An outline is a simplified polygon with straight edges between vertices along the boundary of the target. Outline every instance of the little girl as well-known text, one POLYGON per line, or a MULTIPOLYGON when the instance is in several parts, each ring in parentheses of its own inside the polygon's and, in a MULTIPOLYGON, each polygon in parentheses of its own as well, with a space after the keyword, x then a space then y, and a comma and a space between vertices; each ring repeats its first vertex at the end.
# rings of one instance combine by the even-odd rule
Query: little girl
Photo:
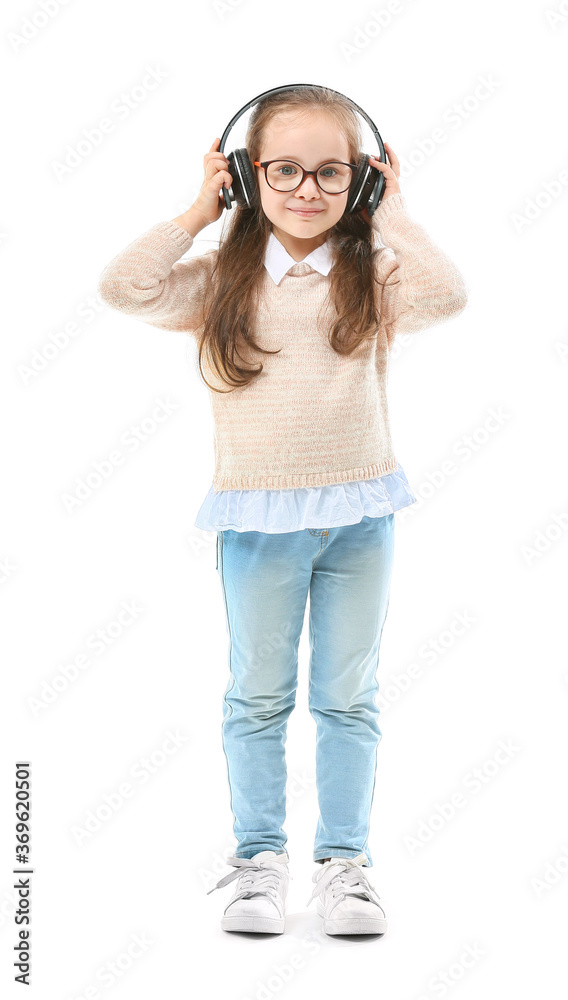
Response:
POLYGON ((296 702, 298 650, 309 592, 309 710, 316 723, 316 779, 319 813, 314 846, 314 897, 327 934, 384 933, 387 923, 383 906, 364 869, 373 866, 368 840, 379 740, 376 674, 381 636, 388 608, 394 544, 394 512, 416 501, 391 443, 386 392, 390 348, 397 332, 416 332, 460 314, 468 296, 460 271, 409 215, 398 183, 400 161, 385 142, 389 163, 369 160, 385 177, 385 191, 375 214, 345 211, 353 170, 361 155, 360 126, 351 102, 336 92, 317 86, 268 95, 254 107, 245 140, 257 183, 256 204, 234 206, 218 249, 180 262, 199 231, 220 218, 224 205, 221 187, 233 183, 217 138, 204 158, 205 180, 195 203, 176 219, 157 223, 108 263, 99 280, 99 293, 110 306, 158 327, 190 333, 198 346, 199 369, 209 388, 215 427, 215 474, 195 526, 217 532, 217 562, 226 613, 230 672, 223 702, 222 741, 226 759, 237 848, 227 863, 235 867, 215 888, 239 879, 221 923, 224 930, 282 933, 289 876, 284 829, 287 773, 285 747, 288 718, 296 702))

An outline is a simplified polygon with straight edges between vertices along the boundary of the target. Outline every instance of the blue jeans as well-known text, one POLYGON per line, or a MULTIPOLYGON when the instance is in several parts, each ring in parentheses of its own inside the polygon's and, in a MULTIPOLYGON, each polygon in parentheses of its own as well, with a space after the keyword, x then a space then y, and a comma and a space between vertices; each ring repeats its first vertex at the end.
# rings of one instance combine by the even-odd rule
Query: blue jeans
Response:
POLYGON ((284 851, 287 837, 284 831, 287 774, 285 747, 288 716, 294 708, 298 673, 298 649, 303 626, 308 592, 310 596, 309 637, 310 641, 309 710, 316 723, 316 782, 319 810, 313 856, 314 862, 333 856, 351 858, 365 852, 370 867, 373 863, 368 844, 370 815, 375 784, 377 747, 382 735, 378 724, 379 708, 375 701, 380 640, 388 608, 394 545, 394 517, 393 513, 380 517, 364 516, 360 522, 328 529, 309 529, 280 533, 227 530, 217 532, 217 569, 221 579, 229 640, 229 678, 223 701, 222 739, 227 765, 238 857, 249 858, 263 850, 284 851))

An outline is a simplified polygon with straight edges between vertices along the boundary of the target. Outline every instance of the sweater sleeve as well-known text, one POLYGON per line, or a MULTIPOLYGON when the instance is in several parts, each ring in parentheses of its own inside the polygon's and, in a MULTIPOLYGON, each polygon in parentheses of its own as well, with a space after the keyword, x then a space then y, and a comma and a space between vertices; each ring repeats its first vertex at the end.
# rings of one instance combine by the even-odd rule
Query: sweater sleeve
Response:
POLYGON ((467 304, 468 292, 463 276, 453 262, 431 239, 424 228, 410 217, 403 194, 398 193, 383 200, 371 218, 371 226, 379 235, 386 248, 378 255, 377 278, 386 285, 382 288, 380 312, 386 325, 389 344, 397 333, 412 333, 445 321, 461 313, 467 304))
POLYGON ((178 263, 180 257, 192 246, 193 237, 173 221, 165 221, 157 224, 133 241, 107 264, 98 279, 98 291, 103 301, 113 308, 160 328, 193 333, 203 320, 202 308, 203 297, 218 251, 214 250, 178 263))

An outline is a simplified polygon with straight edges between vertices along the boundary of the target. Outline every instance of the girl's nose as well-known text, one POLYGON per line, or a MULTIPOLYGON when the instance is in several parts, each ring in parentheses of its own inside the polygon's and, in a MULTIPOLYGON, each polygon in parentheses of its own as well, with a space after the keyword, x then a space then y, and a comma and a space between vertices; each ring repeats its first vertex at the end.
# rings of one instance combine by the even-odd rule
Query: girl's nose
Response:
POLYGON ((295 189, 295 193, 301 190, 306 184, 308 185, 307 190, 305 187, 303 193, 308 194, 315 192, 319 194, 319 188, 313 176, 307 175, 297 188, 295 189))

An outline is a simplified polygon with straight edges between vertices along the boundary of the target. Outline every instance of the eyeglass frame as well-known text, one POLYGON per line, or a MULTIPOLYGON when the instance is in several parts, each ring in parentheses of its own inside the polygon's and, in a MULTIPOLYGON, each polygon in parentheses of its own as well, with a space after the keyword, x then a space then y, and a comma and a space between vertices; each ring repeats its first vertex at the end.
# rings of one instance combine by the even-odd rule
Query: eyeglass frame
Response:
POLYGON ((253 161, 254 166, 262 167, 264 169, 266 182, 270 188, 278 193, 289 193, 298 189, 303 183, 307 175, 313 175, 316 184, 325 194, 332 195, 336 195, 349 190, 353 181, 353 173, 349 185, 341 191, 337 192, 332 192, 326 191, 321 185, 317 177, 318 170, 329 163, 338 163, 350 167, 352 171, 357 170, 358 165, 335 160, 324 161, 316 170, 307 170, 300 164, 296 161, 283 158, 277 158, 266 161, 253 161), (303 174, 301 181, 294 187, 286 191, 280 191, 272 186, 268 181, 267 174, 267 167, 275 162, 292 163, 297 166, 302 170, 303 174))

